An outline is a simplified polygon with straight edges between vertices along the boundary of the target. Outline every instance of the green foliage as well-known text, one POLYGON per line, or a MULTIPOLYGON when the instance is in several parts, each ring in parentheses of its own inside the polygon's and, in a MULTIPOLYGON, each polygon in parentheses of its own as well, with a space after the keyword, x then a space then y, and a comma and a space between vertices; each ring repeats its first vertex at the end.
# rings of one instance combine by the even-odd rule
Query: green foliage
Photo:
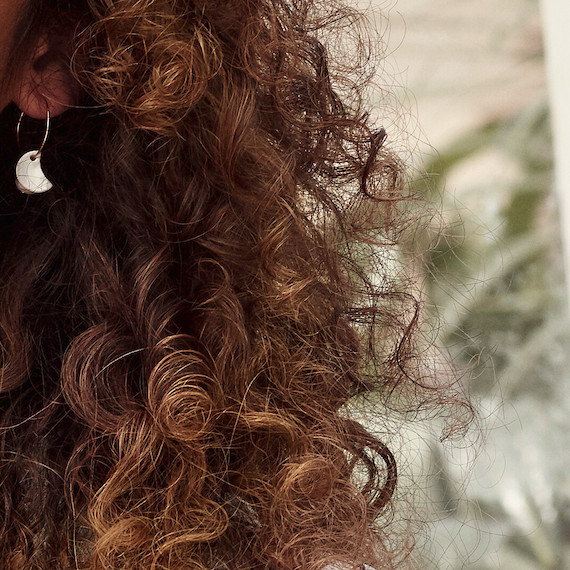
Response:
POLYGON ((430 251, 421 258, 428 301, 441 320, 440 343, 450 348, 459 369, 471 371, 472 389, 483 411, 487 441, 472 468, 473 479, 468 486, 461 482, 455 463, 465 462, 435 444, 429 451, 434 484, 430 495, 435 537, 426 550, 422 568, 475 569, 560 570, 570 567, 570 495, 565 457, 570 447, 566 418, 570 411, 570 396, 564 386, 570 337, 567 322, 557 216, 552 195, 552 160, 548 110, 545 103, 508 118, 491 122, 459 140, 425 165, 426 174, 414 182, 414 192, 443 206, 442 219, 416 233, 409 251, 430 251), (462 194, 462 203, 449 198, 452 189, 443 186, 458 173, 491 153, 511 176, 503 178, 473 168, 473 188, 462 194))

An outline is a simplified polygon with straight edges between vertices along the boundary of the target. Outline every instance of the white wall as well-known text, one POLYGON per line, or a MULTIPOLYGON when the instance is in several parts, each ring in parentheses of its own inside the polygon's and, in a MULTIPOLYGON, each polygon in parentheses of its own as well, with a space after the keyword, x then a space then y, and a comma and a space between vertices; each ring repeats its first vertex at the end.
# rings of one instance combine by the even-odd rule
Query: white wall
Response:
POLYGON ((555 185, 559 201, 561 221, 561 232, 564 249, 567 298, 570 305, 570 0, 542 0, 542 9, 547 70, 550 96, 554 142, 555 164, 555 185))

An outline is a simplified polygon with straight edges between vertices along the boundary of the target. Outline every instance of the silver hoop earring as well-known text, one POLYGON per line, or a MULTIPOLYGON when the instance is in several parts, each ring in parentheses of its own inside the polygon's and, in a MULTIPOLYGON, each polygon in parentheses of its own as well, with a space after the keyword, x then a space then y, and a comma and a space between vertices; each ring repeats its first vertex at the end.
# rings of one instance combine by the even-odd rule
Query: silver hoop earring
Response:
MULTIPOLYGON (((47 109, 46 126, 44 137, 39 149, 29 151, 23 154, 18 161, 16 167, 16 186, 22 193, 29 194, 36 194, 43 193, 51 189, 53 186, 44 173, 41 164, 41 154, 48 137, 50 125, 50 113, 47 109)), ((16 130, 17 141, 19 146, 20 133, 20 129, 24 113, 22 112, 19 118, 16 130)))

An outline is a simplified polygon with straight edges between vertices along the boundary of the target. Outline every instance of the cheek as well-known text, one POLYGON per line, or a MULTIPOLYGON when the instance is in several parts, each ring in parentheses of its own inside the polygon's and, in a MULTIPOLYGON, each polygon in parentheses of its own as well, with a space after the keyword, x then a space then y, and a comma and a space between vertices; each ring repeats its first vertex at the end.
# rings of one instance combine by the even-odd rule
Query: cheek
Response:
POLYGON ((8 87, 5 80, 6 68, 16 26, 19 12, 22 8, 23 4, 22 0, 0 0, 0 110, 4 108, 6 104, 10 102, 8 87))

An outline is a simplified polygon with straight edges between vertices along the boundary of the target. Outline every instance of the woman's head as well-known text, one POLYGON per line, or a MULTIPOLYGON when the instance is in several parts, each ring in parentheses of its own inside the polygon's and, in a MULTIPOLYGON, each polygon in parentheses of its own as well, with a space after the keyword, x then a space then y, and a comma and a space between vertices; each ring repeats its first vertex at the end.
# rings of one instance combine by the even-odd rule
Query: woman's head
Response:
POLYGON ((24 113, 33 118, 44 119, 49 111, 51 116, 55 117, 72 107, 77 94, 77 87, 72 78, 69 67, 69 57, 71 53, 73 33, 77 23, 68 14, 58 11, 58 3, 40 0, 29 0, 25 2, 17 0, 3 0, 0 4, 0 19, 2 26, 0 33, 0 112, 10 103, 15 103, 24 113))
MULTIPOLYGON (((18 23, 5 76, 10 100, 34 118, 60 114, 42 157, 55 189, 41 196, 23 197, 14 189, 9 164, 18 151, 14 137, 7 139, 0 199, 0 269, 3 279, 0 297, 0 401, 1 495, 6 508, 0 528, 0 565, 6 569, 31 567, 148 568, 315 569, 333 560, 353 565, 367 561, 389 569, 403 552, 384 529, 396 478, 394 459, 385 446, 348 417, 343 405, 353 396, 374 390, 384 397, 401 393, 413 408, 418 368, 408 371, 417 319, 416 302, 392 280, 385 252, 402 228, 395 214, 401 195, 400 168, 362 106, 358 84, 337 73, 333 80, 346 91, 342 98, 334 87, 329 55, 319 38, 352 13, 304 1, 266 0, 85 0, 79 3, 44 0, 31 3, 18 23), (378 275, 367 277, 371 263, 377 262, 378 275)), ((9 104, 1 119, 4 133, 15 127, 16 108, 9 104)))

